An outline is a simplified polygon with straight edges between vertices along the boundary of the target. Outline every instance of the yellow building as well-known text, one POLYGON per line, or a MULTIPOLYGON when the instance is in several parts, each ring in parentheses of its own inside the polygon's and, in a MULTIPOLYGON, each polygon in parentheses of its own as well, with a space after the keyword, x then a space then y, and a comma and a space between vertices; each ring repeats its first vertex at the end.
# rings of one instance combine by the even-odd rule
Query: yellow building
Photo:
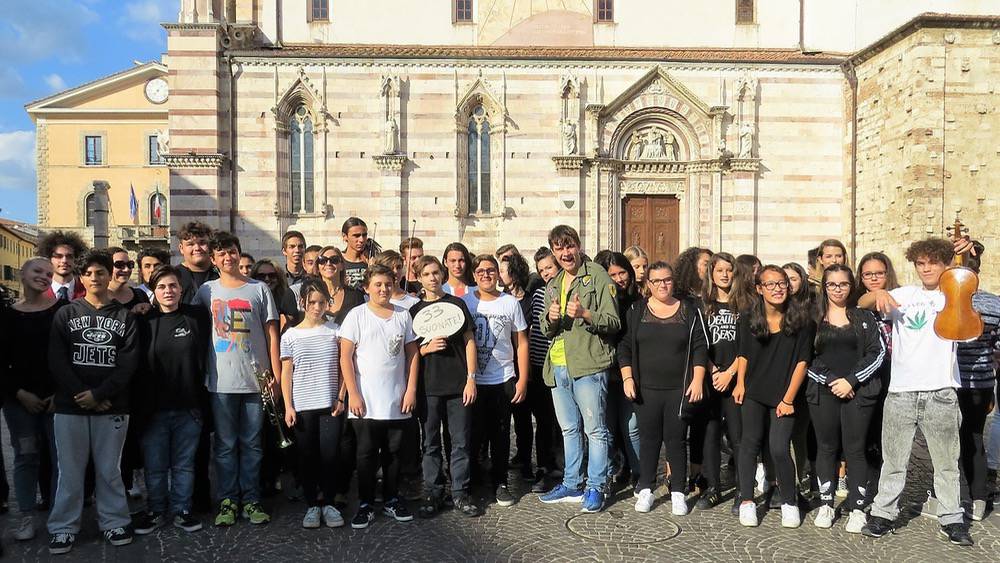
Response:
POLYGON ((38 226, 43 231, 59 229, 79 232, 87 241, 94 241, 94 209, 102 204, 94 192, 94 182, 105 182, 108 187, 108 242, 135 250, 145 246, 165 246, 168 242, 169 209, 169 171, 160 155, 167 147, 167 67, 151 61, 28 104, 25 108, 36 126, 36 154, 38 201, 38 226), (131 191, 134 187, 138 213, 133 217, 131 211, 131 191), (160 209, 160 218, 156 217, 157 204, 160 209))
POLYGON ((20 269, 24 262, 35 254, 36 240, 36 232, 33 226, 0 218, 0 285, 11 292, 10 297, 19 297, 21 292, 20 269))

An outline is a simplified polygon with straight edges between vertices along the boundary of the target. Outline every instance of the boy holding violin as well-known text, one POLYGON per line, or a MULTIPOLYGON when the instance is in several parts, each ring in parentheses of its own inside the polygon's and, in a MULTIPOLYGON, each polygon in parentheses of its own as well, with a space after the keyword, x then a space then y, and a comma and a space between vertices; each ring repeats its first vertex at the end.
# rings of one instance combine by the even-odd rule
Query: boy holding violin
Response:
POLYGON ((858 306, 877 310, 892 322, 892 374, 883 414, 883 461, 878 492, 874 500, 868 522, 862 531, 866 536, 878 538, 893 531, 894 521, 899 513, 898 502, 905 486, 906 472, 915 430, 919 427, 925 436, 934 472, 934 487, 942 536, 955 545, 969 546, 973 544, 960 502, 959 444, 959 428, 961 417, 956 389, 961 386, 955 343, 939 337, 934 328, 935 320, 945 304, 945 297, 939 286, 941 277, 952 261, 956 249, 971 245, 962 241, 953 243, 938 237, 912 243, 906 252, 906 259, 914 265, 921 284, 900 287, 891 291, 875 290, 861 297, 858 306))

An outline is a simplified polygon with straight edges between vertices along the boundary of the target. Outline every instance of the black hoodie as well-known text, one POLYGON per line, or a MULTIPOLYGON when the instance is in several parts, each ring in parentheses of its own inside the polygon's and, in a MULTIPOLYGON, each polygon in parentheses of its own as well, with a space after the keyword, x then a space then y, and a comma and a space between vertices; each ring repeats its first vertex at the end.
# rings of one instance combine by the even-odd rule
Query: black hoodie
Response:
POLYGON ((56 413, 82 415, 129 414, 129 383, 139 363, 139 341, 135 317, 119 303, 115 301, 97 309, 83 297, 62 307, 54 317, 49 345, 49 366, 56 383, 54 403, 56 413), (80 408, 74 400, 74 395, 90 389, 98 402, 109 400, 112 406, 108 411, 99 412, 80 408))

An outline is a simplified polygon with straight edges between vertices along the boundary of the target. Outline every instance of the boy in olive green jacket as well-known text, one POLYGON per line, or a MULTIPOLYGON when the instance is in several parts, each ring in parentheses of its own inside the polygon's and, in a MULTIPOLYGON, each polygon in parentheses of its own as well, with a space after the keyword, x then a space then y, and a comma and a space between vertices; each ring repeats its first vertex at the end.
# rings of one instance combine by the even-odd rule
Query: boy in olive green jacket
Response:
POLYGON ((539 320, 541 329, 552 342, 545 361, 543 378, 551 388, 554 407, 564 437, 565 465, 563 482, 539 498, 544 503, 580 502, 583 512, 599 512, 604 508, 608 467, 608 431, 605 420, 607 385, 607 369, 613 364, 614 350, 611 339, 622 328, 615 297, 615 285, 605 270, 593 262, 583 262, 579 235, 571 226, 559 225, 550 231, 549 244, 563 271, 547 283, 544 303, 546 315, 539 320), (583 488, 581 420, 588 444, 587 487, 583 488))

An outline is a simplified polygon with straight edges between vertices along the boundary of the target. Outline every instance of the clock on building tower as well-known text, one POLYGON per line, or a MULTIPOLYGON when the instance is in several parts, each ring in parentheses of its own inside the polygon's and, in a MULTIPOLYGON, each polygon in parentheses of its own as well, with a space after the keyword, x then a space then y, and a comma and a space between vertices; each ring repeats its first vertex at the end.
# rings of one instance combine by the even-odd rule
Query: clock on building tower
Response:
POLYGON ((168 83, 162 78, 155 78, 147 82, 144 89, 145 95, 150 102, 157 104, 162 104, 168 99, 168 83))

